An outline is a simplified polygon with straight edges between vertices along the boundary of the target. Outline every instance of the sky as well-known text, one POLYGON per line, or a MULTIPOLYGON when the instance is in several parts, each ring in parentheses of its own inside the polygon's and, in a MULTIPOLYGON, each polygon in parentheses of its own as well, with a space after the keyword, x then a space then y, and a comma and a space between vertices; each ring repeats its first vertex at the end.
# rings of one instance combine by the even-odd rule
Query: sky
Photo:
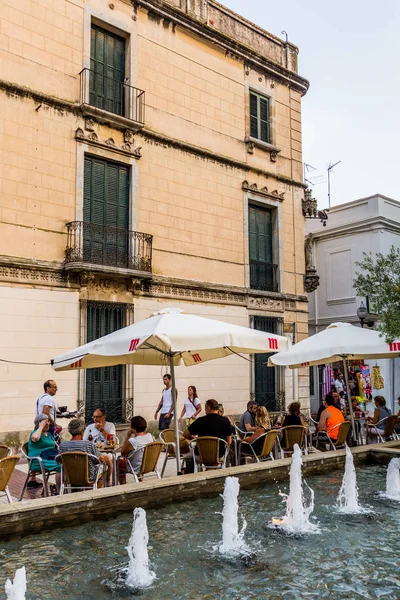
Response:
POLYGON ((287 0, 278 2, 270 0, 220 0, 220 2, 278 37, 283 38, 281 31, 286 29, 290 41, 299 47, 299 74, 310 81, 310 88, 302 102, 303 134, 303 161, 317 170, 308 169, 306 177, 314 183, 312 189, 320 208, 328 207, 327 182, 327 166, 342 161, 331 172, 331 206, 379 193, 400 201, 398 178, 400 163, 400 113, 399 109, 400 87, 400 0, 336 0, 332 3, 325 0, 287 0))

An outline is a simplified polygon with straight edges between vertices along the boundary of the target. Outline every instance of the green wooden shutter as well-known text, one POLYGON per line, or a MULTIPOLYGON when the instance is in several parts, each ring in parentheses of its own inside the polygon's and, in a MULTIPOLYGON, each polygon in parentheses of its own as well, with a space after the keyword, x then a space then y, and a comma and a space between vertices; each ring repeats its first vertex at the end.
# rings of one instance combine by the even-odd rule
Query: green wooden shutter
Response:
POLYGON ((84 225, 84 255, 91 257, 83 259, 87 261, 121 267, 128 268, 129 226, 129 170, 126 166, 93 157, 85 156, 84 206, 83 211, 84 221, 91 225, 84 225))
POLYGON ((258 139, 258 97, 254 94, 250 92, 250 133, 251 137, 258 139))
POLYGON ((275 277, 275 267, 273 264, 273 247, 272 210, 253 206, 249 206, 249 252, 250 274, 250 288, 268 291, 277 291, 275 277))
POLYGON ((250 136, 252 137, 268 143, 270 142, 270 103, 269 98, 260 95, 250 91, 250 136))
MULTIPOLYGON (((92 369, 86 370, 86 422, 90 421, 94 410, 99 407, 107 408, 108 420, 115 422, 122 422, 123 388, 123 368, 120 364, 116 366, 92 369)), ((126 323, 126 309, 124 305, 98 302, 87 302, 87 342, 91 341, 124 327, 126 323)))
POLYGON ((124 114, 124 90, 125 68, 125 41, 122 37, 118 36, 99 27, 93 25, 91 31, 91 64, 90 89, 90 103, 95 106, 113 113, 120 114, 124 114))

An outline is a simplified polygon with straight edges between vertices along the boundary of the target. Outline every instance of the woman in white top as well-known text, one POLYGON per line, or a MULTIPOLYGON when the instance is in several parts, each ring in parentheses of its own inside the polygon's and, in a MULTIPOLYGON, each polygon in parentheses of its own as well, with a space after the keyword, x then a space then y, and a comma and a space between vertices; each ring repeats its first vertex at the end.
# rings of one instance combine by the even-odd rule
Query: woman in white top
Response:
POLYGON ((181 413, 179 421, 183 421, 182 420, 185 414, 186 417, 186 426, 189 426, 197 417, 202 410, 202 407, 197 395, 197 391, 195 386, 192 385, 188 387, 188 396, 184 403, 184 406, 181 413))

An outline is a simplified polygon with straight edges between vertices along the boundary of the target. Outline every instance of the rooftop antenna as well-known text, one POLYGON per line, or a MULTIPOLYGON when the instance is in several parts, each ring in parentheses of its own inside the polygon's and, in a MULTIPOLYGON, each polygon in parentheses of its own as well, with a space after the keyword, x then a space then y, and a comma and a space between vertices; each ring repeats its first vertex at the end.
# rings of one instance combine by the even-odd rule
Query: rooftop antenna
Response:
POLYGON ((328 208, 330 208, 331 204, 330 182, 330 174, 334 167, 343 161, 340 160, 335 163, 334 164, 330 163, 327 168, 328 178, 328 208))

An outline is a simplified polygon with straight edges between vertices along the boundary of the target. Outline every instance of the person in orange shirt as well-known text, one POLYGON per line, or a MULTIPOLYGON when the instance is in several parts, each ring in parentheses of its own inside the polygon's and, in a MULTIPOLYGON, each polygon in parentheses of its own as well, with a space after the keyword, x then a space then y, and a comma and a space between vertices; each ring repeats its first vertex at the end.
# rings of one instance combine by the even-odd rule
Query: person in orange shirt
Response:
POLYGON ((333 440, 337 439, 339 431, 339 427, 334 427, 344 422, 344 418, 343 414, 339 409, 334 406, 335 400, 332 394, 328 394, 325 398, 324 402, 326 407, 321 414, 320 419, 318 425, 318 431, 326 431, 333 440))

